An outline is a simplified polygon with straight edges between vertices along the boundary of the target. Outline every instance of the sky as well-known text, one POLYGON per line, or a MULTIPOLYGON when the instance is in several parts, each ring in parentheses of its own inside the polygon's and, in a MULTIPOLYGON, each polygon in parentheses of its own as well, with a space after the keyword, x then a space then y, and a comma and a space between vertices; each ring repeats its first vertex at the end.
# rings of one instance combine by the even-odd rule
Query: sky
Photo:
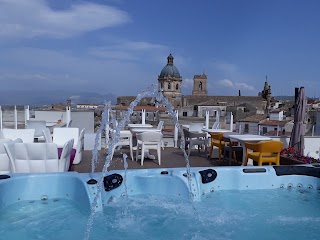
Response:
POLYGON ((320 1, 316 0, 197 0, 90 0, 0 0, 0 75, 1 91, 20 90, 40 91, 69 89, 75 92, 88 91, 103 94, 111 93, 117 96, 135 95, 153 84, 157 84, 158 75, 167 62, 167 56, 171 53, 182 78, 182 95, 190 95, 192 91, 194 74, 208 74, 208 95, 237 95, 240 89, 242 95, 256 96, 262 89, 267 75, 273 95, 294 95, 294 88, 304 86, 309 97, 319 97, 320 55, 320 1))

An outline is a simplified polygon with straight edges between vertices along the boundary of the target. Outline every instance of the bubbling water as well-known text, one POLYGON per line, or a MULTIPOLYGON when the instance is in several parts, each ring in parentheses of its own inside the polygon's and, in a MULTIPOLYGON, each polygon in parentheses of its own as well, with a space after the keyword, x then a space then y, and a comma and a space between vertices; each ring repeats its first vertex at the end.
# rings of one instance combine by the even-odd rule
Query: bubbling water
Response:
MULTIPOLYGON (((191 190, 191 182, 190 165, 188 156, 185 150, 185 144, 184 135, 177 118, 174 108, 167 98, 163 97, 162 91, 158 91, 158 86, 154 84, 148 89, 138 94, 135 100, 131 102, 125 114, 123 119, 117 124, 115 119, 116 118, 112 117, 112 122, 115 127, 112 132, 111 140, 112 141, 108 142, 107 153, 106 159, 103 167, 101 175, 97 183, 97 190, 98 192, 95 196, 91 206, 91 209, 84 238, 85 240, 89 239, 94 217, 96 211, 95 209, 101 192, 103 188, 103 180, 107 173, 112 160, 112 152, 114 147, 120 140, 120 131, 125 128, 126 124, 130 123, 130 117, 133 112, 134 107, 138 105, 141 100, 146 97, 150 97, 152 98, 151 102, 155 104, 156 107, 163 106, 167 107, 167 112, 173 119, 175 127, 176 127, 181 135, 180 148, 182 150, 186 163, 186 167, 190 199, 193 200, 193 194, 191 190)), ((110 102, 105 104, 104 111, 102 115, 102 119, 97 134, 95 141, 94 149, 92 152, 92 172, 93 174, 98 163, 98 139, 104 129, 109 130, 110 126, 110 118, 111 106, 110 102)), ((126 157, 124 160, 125 170, 127 167, 126 157)))

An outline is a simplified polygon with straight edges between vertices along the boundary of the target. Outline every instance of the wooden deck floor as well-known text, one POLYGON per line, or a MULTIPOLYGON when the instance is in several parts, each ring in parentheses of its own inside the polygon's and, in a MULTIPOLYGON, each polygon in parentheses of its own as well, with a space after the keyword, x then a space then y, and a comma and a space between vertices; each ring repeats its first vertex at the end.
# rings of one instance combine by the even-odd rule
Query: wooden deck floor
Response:
MULTIPOLYGON (((140 162, 132 161, 130 157, 127 157, 128 169, 138 169, 161 168, 172 168, 185 167, 186 163, 182 151, 178 148, 170 148, 168 147, 160 153, 162 154, 161 161, 161 165, 159 165, 157 160, 144 159, 144 166, 141 166, 140 162)), ((224 166, 229 166, 229 160, 208 159, 203 152, 199 154, 197 150, 193 150, 190 155, 189 159, 191 167, 201 167, 224 166)), ((73 165, 71 169, 72 171, 83 172, 91 172, 92 151, 84 151, 83 154, 81 163, 77 165, 73 165)), ((115 153, 110 166, 107 170, 124 170, 124 163, 122 155, 119 151, 115 153)), ((105 150, 103 148, 99 153, 99 164, 95 171, 96 172, 101 172, 106 158, 105 150)), ((129 150, 124 148, 120 152, 125 153, 129 156, 129 150)), ((232 160, 231 165, 236 166, 241 164, 236 162, 232 160)), ((156 153, 151 150, 151 154, 156 154, 156 153)))

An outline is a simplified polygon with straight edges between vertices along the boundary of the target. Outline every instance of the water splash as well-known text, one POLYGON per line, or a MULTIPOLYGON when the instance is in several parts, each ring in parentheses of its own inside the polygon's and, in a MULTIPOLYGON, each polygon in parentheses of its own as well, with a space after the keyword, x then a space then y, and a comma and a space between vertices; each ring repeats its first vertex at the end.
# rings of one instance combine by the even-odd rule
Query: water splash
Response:
POLYGON ((109 127, 110 123, 109 123, 111 107, 111 102, 109 101, 107 102, 105 102, 104 110, 102 114, 102 117, 101 122, 96 134, 94 147, 92 151, 92 157, 91 166, 92 168, 91 173, 93 174, 95 171, 96 167, 98 164, 98 159, 99 153, 98 151, 99 139, 101 139, 102 131, 107 128, 109 127))
POLYGON ((127 154, 123 154, 124 169, 125 171, 123 178, 123 182, 125 187, 125 193, 124 193, 127 198, 128 194, 127 181, 126 182, 127 178, 127 171, 128 167, 127 158, 128 157, 127 154))
MULTIPOLYGON (((95 213, 95 206, 97 205, 98 199, 102 190, 103 182, 104 177, 107 175, 109 166, 110 166, 112 159, 112 152, 114 147, 120 140, 120 131, 125 128, 126 124, 130 123, 130 117, 133 112, 134 107, 138 105, 141 100, 146 97, 151 97, 156 107, 166 106, 168 114, 173 118, 174 123, 181 135, 180 147, 183 153, 186 163, 187 172, 187 176, 189 188, 190 199, 193 200, 193 194, 191 190, 191 182, 190 165, 188 156, 185 150, 185 144, 184 135, 177 118, 176 113, 171 103, 163 96, 162 91, 158 92, 158 85, 153 84, 149 89, 138 94, 135 100, 131 102, 123 118, 118 124, 115 119, 116 118, 112 118, 113 126, 117 126, 112 132, 112 136, 111 140, 108 145, 107 152, 106 160, 102 170, 102 173, 98 181, 98 193, 96 194, 91 206, 90 215, 88 219, 84 240, 88 240, 89 239, 95 213)), ((105 109, 108 113, 104 115, 99 129, 101 134, 102 130, 105 129, 106 125, 110 126, 110 116, 109 116, 111 108, 106 105, 105 109)), ((98 154, 95 150, 95 156, 92 160, 92 173, 93 173, 97 164, 98 158, 98 154)), ((97 145, 98 138, 96 137, 95 149, 97 145)))

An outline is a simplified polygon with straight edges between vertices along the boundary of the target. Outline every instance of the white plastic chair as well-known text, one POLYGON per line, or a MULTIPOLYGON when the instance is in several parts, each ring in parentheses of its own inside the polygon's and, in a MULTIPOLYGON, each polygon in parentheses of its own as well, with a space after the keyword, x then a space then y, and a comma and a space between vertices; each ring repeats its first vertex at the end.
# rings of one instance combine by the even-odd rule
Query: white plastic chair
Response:
POLYGON ((111 160, 114 154, 115 149, 116 149, 120 146, 129 146, 131 159, 133 162, 133 148, 132 137, 132 133, 130 131, 126 130, 121 130, 120 133, 120 137, 119 142, 115 144, 112 150, 112 153, 111 160))
POLYGON ((192 132, 187 130, 188 129, 183 129, 183 131, 185 139, 185 149, 188 149, 188 156, 190 156, 191 149, 196 146, 198 146, 198 152, 200 152, 200 146, 204 146, 205 152, 206 154, 207 150, 207 142, 206 133, 202 132, 198 132, 196 131, 192 132))
POLYGON ((34 173, 57 172, 63 172, 68 171, 70 164, 70 156, 73 143, 73 140, 70 140, 64 144, 61 156, 62 157, 58 158, 58 148, 56 144, 52 143, 3 143, 9 158, 12 168, 12 172, 17 173, 34 173))
POLYGON ((11 173, 12 171, 12 169, 10 161, 7 153, 4 146, 4 143, 22 143, 22 141, 21 139, 17 139, 14 141, 13 141, 10 139, 0 139, 0 174, 4 174, 11 173))
POLYGON ((42 139, 44 138, 43 133, 42 131, 46 129, 46 121, 42 120, 27 120, 26 123, 26 129, 35 129, 35 132, 34 137, 37 138, 42 138, 42 139))
POLYGON ((19 138, 24 142, 22 143, 32 143, 34 142, 35 130, 36 129, 2 129, 2 131, 4 138, 8 139, 15 140, 19 138))
POLYGON ((144 132, 136 135, 137 141, 136 161, 138 161, 139 151, 140 147, 141 149, 141 166, 143 166, 144 157, 145 151, 151 150, 152 149, 157 150, 158 162, 160 166, 161 164, 161 143, 163 138, 163 134, 158 132, 144 132))

